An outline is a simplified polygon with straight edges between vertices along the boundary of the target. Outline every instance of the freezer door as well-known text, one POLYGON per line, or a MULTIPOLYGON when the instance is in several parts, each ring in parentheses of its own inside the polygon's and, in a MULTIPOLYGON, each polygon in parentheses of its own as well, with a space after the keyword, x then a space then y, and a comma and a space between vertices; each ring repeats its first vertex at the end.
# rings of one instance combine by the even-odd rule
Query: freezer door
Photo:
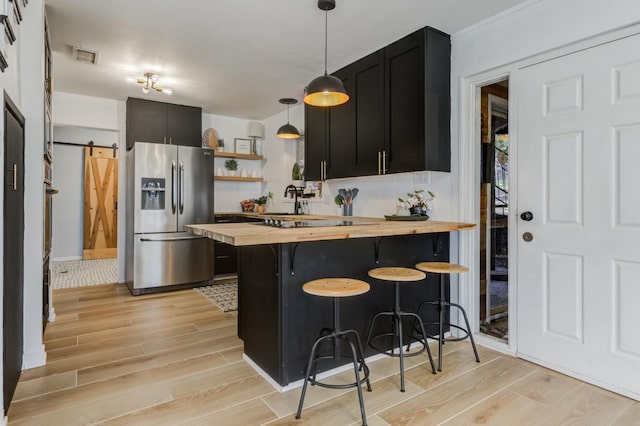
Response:
POLYGON ((214 171, 214 158, 212 150, 193 147, 178 146, 178 172, 179 176, 178 219, 178 231, 183 231, 183 226, 189 224, 214 223, 214 183, 213 179, 214 171))
POLYGON ((140 289, 201 282, 213 279, 213 240, 188 233, 166 233, 164 234, 151 234, 135 235, 134 248, 135 252, 134 261, 133 289, 140 289))
POLYGON ((135 195, 134 206, 134 233, 173 232, 177 232, 178 166, 177 150, 176 146, 136 142, 134 146, 135 168, 132 189, 135 195))

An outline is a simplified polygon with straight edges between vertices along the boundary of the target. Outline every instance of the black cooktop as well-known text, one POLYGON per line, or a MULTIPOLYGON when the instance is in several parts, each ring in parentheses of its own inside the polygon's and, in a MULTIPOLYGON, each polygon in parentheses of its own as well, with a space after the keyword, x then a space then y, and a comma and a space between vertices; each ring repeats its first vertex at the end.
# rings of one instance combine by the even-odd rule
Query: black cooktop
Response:
POLYGON ((298 220, 292 221, 276 219, 265 219, 263 222, 254 224, 259 225, 268 226, 287 229, 292 228, 310 228, 321 227, 342 226, 346 226, 369 225, 378 223, 358 220, 310 220, 302 221, 298 220))

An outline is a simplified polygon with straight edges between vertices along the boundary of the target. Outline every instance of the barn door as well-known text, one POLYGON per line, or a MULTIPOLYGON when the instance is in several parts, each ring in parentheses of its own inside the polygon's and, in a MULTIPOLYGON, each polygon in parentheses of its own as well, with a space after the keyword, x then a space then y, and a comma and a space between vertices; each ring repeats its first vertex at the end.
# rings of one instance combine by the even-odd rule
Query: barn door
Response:
POLYGON ((117 201, 118 185, 117 181, 118 171, 118 162, 113 149, 97 148, 85 148, 84 222, 83 233, 83 259, 99 259, 116 257, 117 251, 117 201))

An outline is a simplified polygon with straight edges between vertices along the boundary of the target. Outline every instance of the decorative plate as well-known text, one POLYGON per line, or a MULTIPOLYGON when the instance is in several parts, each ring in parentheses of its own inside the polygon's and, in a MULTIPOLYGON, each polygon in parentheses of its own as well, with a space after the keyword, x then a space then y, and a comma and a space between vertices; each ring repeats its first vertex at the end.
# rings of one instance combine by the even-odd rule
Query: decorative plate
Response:
POLYGON ((218 148, 218 135, 215 129, 211 128, 207 128, 203 134, 202 143, 202 148, 209 148, 214 150, 218 148))
POLYGON ((389 215, 385 215, 385 220, 392 221, 424 221, 429 219, 428 215, 421 216, 423 215, 411 215, 407 216, 389 215))

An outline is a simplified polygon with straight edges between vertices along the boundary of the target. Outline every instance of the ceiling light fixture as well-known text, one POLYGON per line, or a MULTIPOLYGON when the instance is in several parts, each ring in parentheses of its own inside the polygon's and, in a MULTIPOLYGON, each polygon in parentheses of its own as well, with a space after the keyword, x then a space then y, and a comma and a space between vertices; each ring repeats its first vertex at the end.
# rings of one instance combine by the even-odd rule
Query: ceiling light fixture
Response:
POLYGON ((158 78, 158 74, 148 73, 148 72, 144 74, 144 78, 139 78, 127 77, 127 83, 134 83, 143 84, 142 91, 144 94, 148 94, 150 90, 154 90, 169 95, 173 93, 172 89, 168 88, 163 88, 156 85, 158 78))
POLYGON ((325 11, 325 68, 324 75, 317 77, 310 82, 306 89, 306 94, 304 98, 305 103, 313 106, 326 107, 330 107, 340 105, 348 101, 349 97, 343 84, 340 79, 327 73, 327 35, 328 31, 327 26, 328 16, 328 11, 335 9, 335 0, 318 0, 318 8, 325 11))
POLYGON ((287 104, 287 123, 279 128, 277 132, 277 137, 284 139, 295 139, 300 137, 300 133, 297 128, 289 123, 289 106, 297 103, 297 100, 293 98, 283 98, 278 101, 282 104, 287 104))

